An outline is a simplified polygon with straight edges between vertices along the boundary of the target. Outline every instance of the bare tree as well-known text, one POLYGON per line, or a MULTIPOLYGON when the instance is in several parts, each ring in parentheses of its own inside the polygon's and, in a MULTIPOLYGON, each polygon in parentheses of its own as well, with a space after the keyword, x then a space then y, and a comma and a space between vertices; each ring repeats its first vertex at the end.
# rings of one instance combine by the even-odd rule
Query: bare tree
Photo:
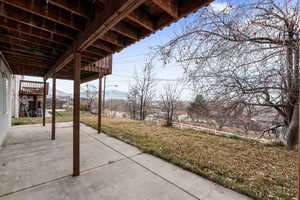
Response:
POLYGON ((286 131, 282 133, 287 146, 291 147, 295 145, 297 141, 298 122, 299 76, 299 1, 254 0, 246 2, 235 2, 236 5, 224 4, 222 8, 212 5, 202 10, 195 16, 193 21, 184 26, 183 32, 167 44, 158 48, 165 63, 173 59, 182 64, 191 83, 198 90, 208 98, 220 100, 227 102, 238 102, 249 105, 270 107, 276 110, 283 120, 286 131))
POLYGON ((166 126, 171 127, 173 123, 174 116, 176 113, 177 107, 179 104, 181 90, 179 87, 178 83, 168 83, 164 88, 163 94, 161 94, 162 110, 165 114, 166 126))
POLYGON ((86 111, 92 112, 92 105, 94 101, 95 101, 98 96, 98 88, 97 90, 96 86, 90 84, 86 84, 86 85, 81 87, 82 95, 85 100, 85 104, 84 106, 86 111))
POLYGON ((128 95, 128 99, 127 104, 130 115, 130 118, 133 119, 137 119, 138 107, 138 90, 137 92, 136 88, 132 87, 129 90, 128 95))
POLYGON ((236 118, 235 123, 236 127, 240 128, 245 132, 243 133, 248 134, 250 130, 251 131, 257 131, 260 127, 257 122, 256 123, 253 119, 258 113, 257 108, 256 110, 255 106, 250 105, 246 104, 242 104, 241 109, 242 109, 242 113, 241 113, 240 117, 236 118))
POLYGON ((146 116, 148 111, 150 110, 151 102, 154 96, 154 90, 155 84, 153 68, 154 68, 152 64, 151 63, 147 63, 141 72, 135 72, 133 85, 132 83, 129 90, 129 94, 133 94, 132 98, 137 98, 137 103, 139 110, 139 116, 140 120, 144 120, 146 116))

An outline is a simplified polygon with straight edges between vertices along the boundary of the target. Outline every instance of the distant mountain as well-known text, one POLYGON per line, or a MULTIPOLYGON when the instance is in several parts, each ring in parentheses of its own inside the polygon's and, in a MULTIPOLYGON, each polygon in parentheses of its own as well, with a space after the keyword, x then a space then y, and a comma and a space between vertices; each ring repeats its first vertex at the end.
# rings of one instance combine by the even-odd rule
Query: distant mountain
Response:
MULTIPOLYGON (((105 98, 108 99, 125 99, 123 100, 127 99, 127 93, 122 91, 116 90, 106 90, 105 93, 105 98)), ((87 95, 86 91, 81 91, 81 97, 86 99, 87 95)), ((98 96, 98 91, 94 92, 94 96, 98 96)), ((90 93, 89 95, 91 95, 90 93)))
MULTIPOLYGON (((60 90, 56 90, 56 96, 59 97, 71 97, 74 95, 60 90)), ((49 87, 48 97, 52 97, 52 89, 53 88, 49 87)))
MULTIPOLYGON (((105 98, 108 99, 127 99, 127 95, 129 95, 125 92, 117 90, 106 90, 105 94, 105 98)), ((73 97, 73 94, 65 92, 60 90, 56 90, 56 96, 59 97, 73 97)), ((85 91, 81 90, 81 94, 79 95, 83 98, 86 98, 87 94, 85 91)), ((49 92, 48 97, 52 97, 52 88, 49 88, 49 92)), ((98 95, 98 91, 96 91, 94 95, 96 96, 98 95)))
POLYGON ((89 93, 91 94, 87 94, 87 92, 82 89, 81 89, 80 93, 80 97, 82 98, 86 98, 88 95, 91 96, 97 96, 98 95, 98 91, 94 91, 90 90, 89 93))
POLYGON ((108 99, 127 99, 128 94, 125 92, 117 90, 107 90, 105 93, 105 98, 108 99))

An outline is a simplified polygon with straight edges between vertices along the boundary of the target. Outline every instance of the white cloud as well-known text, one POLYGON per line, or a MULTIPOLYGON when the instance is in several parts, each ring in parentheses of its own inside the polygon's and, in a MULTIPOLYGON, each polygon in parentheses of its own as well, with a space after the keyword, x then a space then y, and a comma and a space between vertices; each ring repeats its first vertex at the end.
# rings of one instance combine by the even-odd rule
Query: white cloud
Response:
POLYGON ((225 2, 214 2, 210 4, 211 9, 215 12, 217 13, 220 12, 226 12, 226 13, 230 12, 231 8, 230 4, 225 2))

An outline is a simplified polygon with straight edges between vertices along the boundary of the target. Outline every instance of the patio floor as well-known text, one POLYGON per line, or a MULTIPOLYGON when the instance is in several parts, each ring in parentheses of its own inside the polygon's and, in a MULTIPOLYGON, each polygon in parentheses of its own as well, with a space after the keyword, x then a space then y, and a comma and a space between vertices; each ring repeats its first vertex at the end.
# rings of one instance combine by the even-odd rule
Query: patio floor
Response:
POLYGON ((72 172, 72 123, 57 123, 56 140, 50 141, 51 129, 49 123, 45 128, 40 125, 18 126, 11 128, 6 141, 0 153, 0 200, 30 200, 34 199, 53 200, 59 200, 63 199, 70 200, 144 200, 192 200, 196 199, 207 200, 248 200, 249 198, 211 182, 198 176, 150 155, 142 153, 136 148, 104 134, 97 134, 97 131, 84 125, 81 125, 81 175, 75 178, 71 176, 72 172))

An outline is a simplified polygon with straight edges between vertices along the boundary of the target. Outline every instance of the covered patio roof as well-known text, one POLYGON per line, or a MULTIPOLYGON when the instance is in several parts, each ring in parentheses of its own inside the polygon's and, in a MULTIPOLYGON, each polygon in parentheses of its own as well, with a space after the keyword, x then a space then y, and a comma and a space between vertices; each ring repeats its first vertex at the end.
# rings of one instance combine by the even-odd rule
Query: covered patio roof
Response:
POLYGON ((45 77, 50 79, 55 73, 55 78, 74 80, 74 52, 81 52, 81 72, 80 79, 84 82, 98 78, 97 74, 101 74, 106 75, 111 73, 111 61, 95 62, 105 58, 109 60, 111 55, 144 38, 168 25, 208 4, 211 0, 93 0, 42 0, 38 1, 30 0, 0 0, 0 48, 7 60, 14 74, 45 77))

